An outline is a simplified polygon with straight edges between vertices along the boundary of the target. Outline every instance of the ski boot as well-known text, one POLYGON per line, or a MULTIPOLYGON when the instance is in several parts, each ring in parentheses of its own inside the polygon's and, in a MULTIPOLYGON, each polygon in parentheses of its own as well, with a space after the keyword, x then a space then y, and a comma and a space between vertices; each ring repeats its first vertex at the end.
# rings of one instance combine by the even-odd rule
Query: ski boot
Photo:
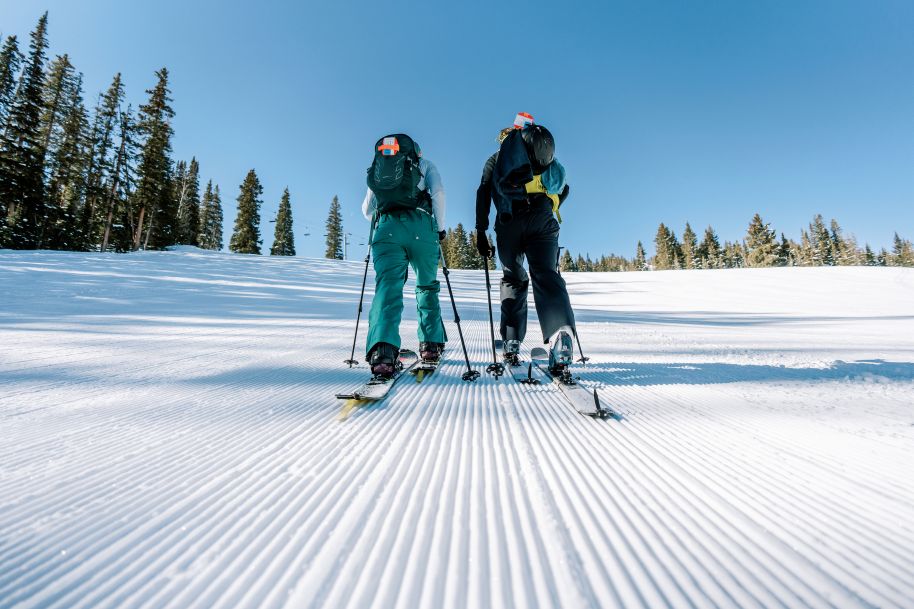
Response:
POLYGON ((571 373, 567 370, 573 360, 573 341, 571 328, 564 326, 554 335, 551 347, 549 353, 549 370, 554 376, 562 378, 571 373))
POLYGON ((420 342, 419 353, 421 360, 426 363, 436 363, 439 361, 444 349, 445 345, 444 343, 430 342, 420 342))
POLYGON ((519 352, 520 341, 516 340, 504 340, 503 361, 509 366, 515 367, 520 365, 519 352))
POLYGON ((388 343, 380 342, 374 346, 367 359, 370 365, 373 376, 379 379, 389 379, 393 377, 397 370, 399 351, 397 347, 388 343))

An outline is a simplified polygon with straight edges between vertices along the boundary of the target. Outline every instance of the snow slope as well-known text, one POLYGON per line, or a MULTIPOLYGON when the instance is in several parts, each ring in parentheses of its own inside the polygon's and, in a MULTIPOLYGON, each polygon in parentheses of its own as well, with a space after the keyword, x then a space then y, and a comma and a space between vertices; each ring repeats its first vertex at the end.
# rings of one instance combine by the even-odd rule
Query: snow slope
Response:
MULTIPOLYGON (((836 268, 567 275, 586 354, 594 361, 580 375, 623 415, 620 420, 592 420, 571 412, 552 387, 525 388, 509 380, 462 383, 463 364, 453 323, 447 363, 424 383, 402 382, 383 405, 359 409, 342 422, 334 393, 359 385, 367 368, 346 368, 363 264, 186 251, 116 255, 0 251, 0 608, 19 607, 913 607, 914 597, 914 269, 836 268)), ((481 272, 451 272, 474 368, 485 371, 488 335, 486 303, 481 272)), ((415 316, 408 296, 403 345, 415 347, 415 316)))

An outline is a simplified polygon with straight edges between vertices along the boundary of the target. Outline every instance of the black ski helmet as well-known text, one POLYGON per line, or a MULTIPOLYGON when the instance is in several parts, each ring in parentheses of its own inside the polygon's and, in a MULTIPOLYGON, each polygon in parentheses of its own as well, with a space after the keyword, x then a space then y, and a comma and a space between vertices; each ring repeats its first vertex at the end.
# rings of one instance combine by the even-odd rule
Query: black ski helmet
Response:
POLYGON ((550 131, 541 125, 531 124, 525 127, 521 133, 534 174, 541 174, 554 161, 555 147, 554 139, 550 131))

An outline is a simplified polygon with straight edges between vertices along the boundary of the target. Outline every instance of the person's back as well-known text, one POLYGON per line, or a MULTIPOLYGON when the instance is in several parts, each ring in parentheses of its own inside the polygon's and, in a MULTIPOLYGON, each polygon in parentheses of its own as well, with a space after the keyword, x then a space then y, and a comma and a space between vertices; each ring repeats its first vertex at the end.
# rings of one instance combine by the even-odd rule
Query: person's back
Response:
POLYGON ((369 330, 366 348, 366 358, 376 376, 390 376, 394 372, 401 343, 399 329, 403 306, 402 292, 408 266, 412 266, 416 277, 416 299, 420 355, 426 360, 436 360, 443 349, 446 338, 440 312, 438 296, 440 288, 437 276, 440 230, 444 226, 445 198, 441 178, 434 164, 423 157, 418 144, 404 134, 394 134, 380 139, 376 145, 376 155, 367 179, 369 188, 362 206, 364 216, 372 221, 371 250, 374 262, 376 289, 369 316, 369 330))
POLYGON ((477 196, 477 243, 481 255, 486 257, 492 253, 487 240, 479 238, 488 227, 488 217, 492 200, 496 209, 495 233, 497 250, 503 269, 501 284, 501 333, 505 348, 505 358, 512 363, 517 361, 517 351, 526 334, 528 285, 532 282, 536 307, 545 343, 553 339, 553 366, 564 366, 572 362, 571 336, 574 332, 574 318, 565 284, 557 270, 559 223, 556 218, 569 190, 565 180, 565 170, 555 158, 555 139, 545 127, 533 124, 529 120, 505 136, 497 153, 486 162, 477 196), (525 258, 529 265, 529 276, 523 265, 525 258))

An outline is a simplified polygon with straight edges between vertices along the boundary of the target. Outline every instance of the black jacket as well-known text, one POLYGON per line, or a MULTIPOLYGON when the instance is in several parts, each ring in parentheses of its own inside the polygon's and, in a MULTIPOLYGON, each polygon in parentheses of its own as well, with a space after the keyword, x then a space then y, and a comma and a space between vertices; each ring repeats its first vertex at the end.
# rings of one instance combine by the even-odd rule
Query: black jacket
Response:
POLYGON ((489 199, 494 200, 497 214, 501 222, 511 221, 512 213, 512 203, 516 200, 526 200, 527 196, 525 184, 533 179, 533 173, 520 130, 515 130, 510 133, 502 143, 498 152, 488 160, 484 169, 482 182, 477 192, 477 230, 488 228, 489 199))
MULTIPOLYGON (((499 206, 499 195, 494 185, 494 177, 501 149, 488 158, 484 166, 480 184, 477 190, 476 199, 476 229, 478 233, 484 233, 489 227, 489 215, 493 198, 496 202, 496 209, 499 214, 504 210, 508 213, 500 218, 504 221, 509 221, 511 214, 511 201, 515 199, 523 199, 528 196, 523 185, 533 177, 531 176, 520 183, 520 192, 514 191, 512 196, 506 202, 503 198, 499 206)), ((569 187, 567 183, 559 196, 560 204, 562 204, 569 194, 569 187)), ((520 136, 516 140, 521 141, 520 136)), ((526 164, 529 168, 529 160, 526 164)))

